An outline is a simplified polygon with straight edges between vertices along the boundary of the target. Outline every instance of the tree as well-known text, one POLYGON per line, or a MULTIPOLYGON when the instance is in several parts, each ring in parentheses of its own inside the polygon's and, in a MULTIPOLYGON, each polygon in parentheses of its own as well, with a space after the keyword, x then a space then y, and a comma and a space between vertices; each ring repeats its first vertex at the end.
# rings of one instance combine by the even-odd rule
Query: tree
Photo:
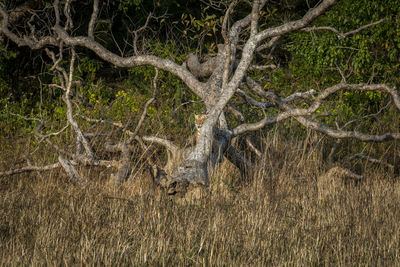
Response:
MULTIPOLYGON (((59 162, 43 167, 29 165, 24 168, 1 173, 7 175, 25 171, 40 170, 62 167, 73 180, 83 180, 74 167, 80 164, 89 165, 113 166, 117 168, 118 183, 123 182, 130 174, 130 153, 133 142, 153 142, 165 146, 170 156, 170 161, 176 160, 179 154, 184 156, 183 162, 179 164, 162 184, 167 187, 170 193, 185 191, 188 184, 206 184, 217 163, 226 158, 245 173, 251 163, 235 149, 231 142, 233 138, 262 128, 271 124, 292 118, 307 128, 322 132, 334 138, 354 138, 367 142, 381 142, 400 139, 400 133, 386 133, 377 135, 331 128, 312 117, 330 96, 344 90, 355 91, 378 91, 390 95, 396 108, 400 110, 400 99, 397 90, 385 84, 350 84, 346 82, 346 77, 339 68, 342 80, 338 83, 318 91, 312 90, 293 93, 284 98, 280 97, 273 91, 269 91, 250 75, 251 70, 277 69, 277 65, 271 63, 271 57, 280 39, 290 33, 297 31, 313 32, 318 31, 332 31, 341 39, 383 22, 387 19, 382 19, 345 33, 329 26, 309 27, 312 22, 335 4, 336 0, 324 0, 309 10, 300 18, 269 27, 262 22, 266 7, 267 0, 255 0, 249 3, 236 0, 225 3, 213 1, 209 5, 219 8, 225 7, 221 28, 221 32, 223 43, 218 45, 218 51, 215 56, 206 58, 201 62, 197 54, 188 54, 185 64, 178 64, 171 60, 143 53, 138 49, 139 35, 156 16, 150 14, 142 26, 133 32, 133 54, 129 56, 122 56, 105 47, 96 36, 101 1, 94 0, 91 14, 88 20, 75 21, 79 3, 55 0, 47 13, 47 22, 43 26, 43 20, 37 19, 37 12, 33 12, 29 23, 22 33, 12 22, 13 9, 7 10, 4 5, 0 8, 1 22, 0 32, 10 40, 19 46, 26 46, 34 50, 45 50, 53 62, 52 68, 59 82, 51 85, 64 91, 63 100, 67 107, 68 124, 64 128, 71 127, 75 133, 77 146, 75 153, 70 152, 53 145, 59 155, 59 162), (141 118, 133 131, 129 130, 130 125, 122 125, 117 122, 108 122, 129 134, 127 138, 115 144, 104 142, 106 151, 121 151, 120 160, 100 160, 91 146, 88 134, 84 132, 76 120, 71 99, 78 94, 73 92, 76 51, 80 47, 93 52, 104 61, 112 64, 117 67, 128 68, 147 65, 156 68, 153 83, 153 96, 145 105, 141 118), (158 70, 169 72, 176 76, 195 94, 203 101, 206 109, 206 117, 199 127, 198 139, 195 145, 189 149, 182 150, 168 140, 153 136, 139 136, 138 132, 146 116, 147 108, 156 97, 158 70), (246 118, 232 102, 234 97, 239 97, 245 100, 248 105, 254 105, 265 112, 265 117, 255 122, 245 122, 246 118), (235 9, 239 4, 248 6, 248 13, 237 18, 234 14, 235 9), (228 111, 236 117, 237 124, 234 128, 226 116, 228 111), (68 71, 62 63, 67 54, 71 56, 68 71), (78 31, 76 24, 80 23, 78 31), (263 52, 269 51, 269 55, 263 52)), ((49 137, 55 133, 44 135, 40 134, 40 130, 44 123, 42 119, 37 119, 41 124, 35 133, 48 142, 49 137)), ((248 148, 258 152, 257 147, 248 139, 248 148)), ((89 121, 96 123, 105 122, 101 119, 85 118, 89 121)), ((162 170, 155 166, 154 176, 162 170)))

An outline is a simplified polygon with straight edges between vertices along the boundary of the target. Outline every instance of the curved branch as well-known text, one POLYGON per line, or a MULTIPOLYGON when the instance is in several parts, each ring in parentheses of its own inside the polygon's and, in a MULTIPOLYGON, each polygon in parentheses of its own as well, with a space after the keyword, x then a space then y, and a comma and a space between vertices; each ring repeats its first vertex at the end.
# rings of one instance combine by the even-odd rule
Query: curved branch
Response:
POLYGON ((61 166, 70 178, 71 181, 74 182, 82 182, 87 183, 87 181, 83 178, 80 175, 76 170, 74 166, 71 162, 70 160, 66 159, 60 155, 59 155, 58 159, 61 166))
POLYGON ((153 136, 144 136, 140 138, 145 142, 154 143, 155 143, 163 146, 173 153, 174 154, 175 152, 176 154, 179 149, 177 146, 170 141, 165 139, 153 136))
POLYGON ((93 5, 93 12, 92 12, 90 21, 88 27, 88 37, 94 40, 94 30, 96 22, 98 15, 99 10, 98 6, 99 4, 99 0, 94 0, 93 5))
POLYGON ((148 26, 150 20, 153 16, 151 12, 150 12, 146 19, 146 21, 144 25, 138 29, 134 31, 133 32, 134 36, 133 45, 135 55, 137 55, 139 54, 137 48, 137 44, 138 36, 139 32, 144 31, 148 26))
POLYGON ((272 38, 268 41, 268 43, 261 45, 257 47, 256 51, 259 52, 265 49, 271 48, 272 47, 271 51, 274 49, 272 48, 276 46, 278 41, 280 37, 281 36, 276 36, 272 38))
POLYGON ((388 20, 389 19, 385 18, 366 25, 364 25, 357 29, 344 33, 341 32, 334 28, 329 26, 313 27, 308 27, 301 29, 306 32, 307 32, 323 30, 327 30, 336 33, 339 39, 343 39, 350 35, 357 33, 365 29, 370 27, 381 23, 388 20))
POLYGON ((35 9, 36 9, 39 4, 39 1, 24 1, 23 3, 12 10, 9 11, 9 23, 12 24, 16 23, 22 18, 28 14, 26 13, 31 13, 32 11, 30 10, 35 9))
POLYGON ((183 66, 181 66, 168 59, 164 59, 150 55, 142 55, 127 57, 122 57, 115 54, 108 50, 100 44, 89 38, 84 36, 74 37, 70 36, 64 29, 59 26, 55 26, 54 29, 60 38, 66 45, 73 46, 79 46, 87 48, 93 51, 102 59, 119 67, 135 67, 145 65, 150 65, 170 72, 178 77, 197 95, 202 98, 205 96, 203 90, 204 84, 200 82, 183 66))
MULTIPOLYGON (((400 97, 396 90, 384 84, 375 84, 369 85, 361 83, 359 84, 354 84, 340 83, 325 89, 318 94, 313 103, 307 110, 308 111, 304 113, 310 113, 314 112, 319 108, 323 101, 333 94, 341 90, 368 91, 384 91, 389 94, 392 98, 396 107, 400 110, 400 97)), ((315 90, 311 90, 307 92, 299 93, 295 93, 282 100, 273 93, 264 91, 261 86, 252 79, 248 77, 246 80, 251 89, 258 94, 263 97, 268 98, 272 98, 273 101, 280 105, 287 104, 287 102, 291 101, 295 98, 299 97, 304 98, 308 98, 311 96, 316 94, 315 90)))
POLYGON ((336 0, 325 0, 316 7, 310 10, 304 15, 302 19, 296 21, 292 21, 276 27, 267 29, 258 33, 256 36, 256 42, 259 42, 267 38, 278 36, 295 30, 298 30, 304 27, 312 21, 319 16, 327 9, 333 5, 338 1, 336 0))
MULTIPOLYGON (((86 156, 93 160, 94 160, 95 156, 93 150, 88 141, 82 132, 78 124, 74 118, 72 105, 70 100, 72 83, 73 77, 74 67, 76 56, 74 49, 72 49, 72 54, 71 58, 69 71, 67 80, 65 81, 66 85, 65 86, 65 95, 64 93, 63 99, 67 106, 67 120, 74 130, 77 136, 77 141, 78 147, 79 147, 81 143, 85 148, 86 156)), ((79 148, 76 154, 80 154, 79 148)))
POLYGON ((227 27, 229 16, 234 7, 238 2, 239 1, 235 0, 229 6, 225 13, 224 19, 223 20, 222 29, 221 33, 223 37, 225 46, 225 54, 226 52, 224 67, 222 79, 222 87, 224 87, 228 81, 228 77, 230 68, 229 67, 231 59, 231 46, 230 46, 227 34, 227 27))
POLYGON ((0 6, 0 14, 2 17, 0 29, 0 33, 2 33, 8 38, 18 45, 19 46, 27 46, 31 48, 32 49, 40 49, 48 45, 57 45, 58 43, 56 39, 56 38, 49 36, 43 37, 42 39, 38 40, 33 40, 30 38, 26 37, 22 38, 18 36, 9 30, 8 26, 9 22, 9 16, 6 11, 2 8, 0 6))
MULTIPOLYGON (((133 67, 145 65, 150 65, 170 72, 178 77, 197 95, 201 98, 204 98, 203 83, 199 82, 185 66, 181 66, 168 59, 163 59, 155 56, 149 55, 126 57, 121 57, 113 53, 89 37, 80 36, 76 37, 70 36, 57 22, 53 28, 54 32, 57 34, 57 38, 52 36, 47 36, 37 41, 35 41, 27 37, 19 37, 8 29, 8 21, 9 17, 6 11, 0 7, 0 14, 2 17, 0 31, 3 34, 19 46, 27 46, 34 50, 40 49, 49 45, 57 46, 59 43, 56 38, 61 39, 67 46, 79 46, 87 48, 93 51, 102 59, 119 67, 133 67)), ((55 6, 56 14, 59 16, 58 10, 55 6)))
POLYGON ((260 158, 262 155, 261 151, 258 149, 250 137, 251 136, 246 136, 245 140, 247 145, 250 149, 252 151, 256 154, 256 156, 260 158))
MULTIPOLYGON (((366 84, 349 84, 341 83, 328 88, 322 91, 315 99, 312 105, 307 109, 298 109, 291 106, 271 92, 264 92, 259 84, 249 78, 247 80, 253 90, 268 97, 272 97, 273 101, 285 111, 277 115, 265 118, 255 123, 238 125, 233 131, 234 136, 250 131, 254 131, 260 129, 269 124, 281 121, 290 117, 293 117, 304 126, 311 129, 317 130, 335 138, 354 138, 366 142, 383 142, 396 139, 400 139, 400 133, 387 133, 380 135, 374 135, 366 134, 355 131, 334 130, 327 126, 306 118, 303 116, 308 116, 315 112, 326 98, 330 95, 340 90, 348 89, 362 91, 373 91, 382 90, 391 95, 397 108, 400 110, 400 97, 396 90, 391 88, 386 85, 382 84, 364 85, 366 84)), ((311 89, 310 93, 314 93, 311 89)))
POLYGON ((237 93, 240 95, 250 104, 254 106, 259 107, 263 109, 267 109, 275 106, 273 103, 265 102, 258 101, 253 98, 244 92, 243 90, 239 89, 238 88, 237 93))
POLYGON ((283 112, 277 115, 267 117, 257 122, 253 123, 245 123, 240 125, 236 127, 232 130, 232 136, 234 137, 243 134, 247 132, 254 131, 258 130, 270 124, 272 124, 286 119, 292 116, 291 111, 286 111, 288 112, 283 112))
POLYGON ((375 135, 365 134, 360 132, 354 131, 334 130, 327 126, 305 118, 300 116, 294 118, 304 126, 308 128, 322 132, 332 137, 341 139, 346 138, 354 138, 366 142, 383 142, 400 139, 400 133, 387 133, 380 135, 375 135))
POLYGON ((73 21, 71 17, 70 7, 71 3, 71 0, 66 0, 64 7, 64 15, 66 18, 66 22, 64 28, 66 30, 72 30, 74 26, 73 23, 73 21))

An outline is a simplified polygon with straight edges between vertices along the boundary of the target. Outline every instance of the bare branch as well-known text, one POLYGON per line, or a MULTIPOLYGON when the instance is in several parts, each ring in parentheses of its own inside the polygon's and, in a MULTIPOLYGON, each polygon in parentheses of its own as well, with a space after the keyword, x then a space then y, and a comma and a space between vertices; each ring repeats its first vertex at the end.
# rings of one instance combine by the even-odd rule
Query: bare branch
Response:
POLYGON ((59 25, 60 23, 60 19, 59 4, 59 0, 54 0, 53 4, 53 8, 55 13, 55 19, 56 17, 55 25, 59 25))
MULTIPOLYGON (((87 117, 81 114, 78 114, 78 116, 84 119, 89 122, 98 123, 106 123, 122 129, 126 128, 121 122, 117 122, 104 119, 95 119, 87 117)), ((127 130, 124 130, 129 134, 134 134, 131 131, 127 130)))
POLYGON ((98 18, 99 7, 98 9, 99 4, 99 0, 94 0, 93 5, 93 10, 92 12, 90 21, 88 27, 88 37, 94 40, 94 29, 96 24, 97 16, 98 18))
POLYGON ((140 32, 145 30, 148 26, 148 24, 150 20, 153 16, 152 17, 152 13, 150 13, 147 17, 144 25, 138 29, 134 31, 133 32, 134 36, 133 45, 135 55, 139 55, 137 48, 137 45, 138 35, 140 32))
MULTIPOLYGON (((55 53, 47 48, 45 48, 45 51, 47 55, 51 58, 53 62, 53 66, 49 69, 52 71, 56 70, 60 71, 63 75, 65 82, 68 78, 66 71, 62 68, 57 65, 62 61, 63 57, 63 44, 61 41, 59 51, 60 51, 59 56, 60 57, 56 58, 55 53)), ((65 91, 65 86, 63 83, 62 85, 50 84, 49 86, 57 87, 65 91)), ((62 79, 61 79, 62 83, 63 82, 62 79)))
POLYGON ((387 133, 380 135, 374 135, 366 134, 355 131, 350 131, 336 130, 332 129, 327 126, 305 118, 304 117, 296 116, 295 119, 303 125, 311 129, 317 130, 335 138, 354 138, 366 142, 383 142, 400 139, 400 133, 387 133))
POLYGON ((273 103, 265 102, 258 101, 253 98, 244 92, 243 90, 239 89, 238 88, 237 93, 240 95, 250 104, 254 106, 255 106, 259 107, 263 109, 267 109, 276 106, 273 103))
POLYGON ((259 52, 263 50, 268 49, 274 47, 277 43, 280 37, 281 36, 276 36, 272 38, 271 38, 268 43, 261 45, 257 47, 256 51, 259 52))
POLYGON ((98 43, 87 37, 80 36, 78 37, 72 37, 67 34, 64 29, 56 25, 54 28, 59 37, 69 46, 82 46, 91 50, 104 60, 120 67, 134 67, 144 65, 150 65, 170 72, 179 77, 182 81, 186 83, 191 90, 200 97, 204 98, 203 83, 200 82, 183 66, 178 65, 170 60, 166 59, 162 59, 158 57, 150 55, 144 55, 128 57, 121 57, 111 52, 98 43))
POLYGON ((73 77, 74 67, 76 56, 75 50, 73 48, 72 51, 72 55, 71 59, 69 72, 68 76, 68 80, 66 82, 65 95, 64 93, 63 99, 67 106, 67 118, 69 123, 70 123, 74 130, 77 136, 77 141, 78 149, 77 154, 81 154, 79 152, 79 148, 80 144, 81 144, 85 147, 86 156, 93 160, 94 160, 95 157, 91 147, 88 141, 81 131, 79 126, 74 118, 73 114, 72 105, 70 100, 72 83, 73 77))
POLYGON ((245 123, 238 126, 233 129, 233 136, 237 136, 243 134, 247 132, 254 131, 258 130, 266 126, 286 119, 290 117, 291 116, 291 112, 283 112, 281 113, 273 116, 267 117, 257 122, 253 123, 245 123))
MULTIPOLYGON (((31 165, 31 164, 28 160, 28 166, 27 166, 20 168, 2 172, 0 172, 0 177, 3 176, 9 176, 17 174, 36 171, 40 172, 47 171, 59 168, 61 166, 60 162, 55 163, 43 166, 37 166, 31 165)), ((104 160, 100 160, 98 166, 107 167, 105 168, 114 167, 118 167, 119 163, 115 161, 104 160)), ((72 165, 76 165, 77 163, 78 162, 72 161, 68 162, 72 165)))
POLYGON ((87 183, 87 181, 80 176, 73 165, 70 161, 64 158, 60 155, 59 155, 58 159, 60 164, 63 168, 69 177, 72 182, 82 182, 87 183))
POLYGON ((153 79, 153 91, 152 98, 149 99, 146 103, 142 114, 136 127, 134 131, 127 141, 126 143, 128 144, 131 143, 137 134, 142 125, 143 122, 147 114, 147 110, 150 105, 155 99, 157 87, 158 74, 159 72, 157 68, 156 71, 155 75, 153 79))
POLYGON ((161 137, 149 136, 144 136, 140 138, 145 142, 154 143, 155 143, 163 146, 173 153, 178 153, 176 152, 180 149, 170 141, 165 139, 159 138, 161 137))
POLYGON ((360 154, 351 155, 353 156, 349 157, 350 160, 355 159, 357 158, 366 160, 370 162, 384 165, 388 167, 392 170, 394 170, 395 166, 383 160, 379 159, 366 155, 359 153, 360 154))
POLYGON ((270 64, 266 65, 251 65, 248 69, 249 71, 262 70, 272 69, 272 70, 276 69, 277 66, 274 64, 270 64))
POLYGON ((353 172, 345 168, 340 167, 336 166, 337 167, 333 167, 326 173, 329 173, 331 175, 335 175, 335 176, 351 178, 355 180, 355 181, 359 181, 363 179, 364 179, 364 177, 353 172))
POLYGON ((26 36, 23 38, 19 37, 8 29, 9 20, 9 16, 5 10, 0 6, 0 14, 2 18, 0 29, 0 33, 2 33, 8 38, 18 45, 19 46, 27 46, 31 48, 32 49, 39 49, 44 47, 48 45, 57 45, 57 42, 55 38, 51 36, 46 36, 39 40, 31 40, 33 39, 29 38, 26 36))
POLYGON ((229 16, 233 9, 236 5, 238 1, 234 0, 229 6, 226 12, 223 20, 222 29, 221 33, 223 37, 225 45, 225 59, 224 70, 222 78, 222 88, 226 86, 228 79, 229 72, 230 68, 231 54, 231 47, 228 39, 227 32, 227 26, 229 18, 229 16))
POLYGON ((250 149, 252 151, 258 156, 256 157, 261 157, 262 155, 261 151, 256 147, 254 143, 249 136, 246 136, 246 143, 250 149))
POLYGON ((45 135, 39 134, 38 135, 41 139, 42 137, 42 140, 52 136, 56 136, 60 134, 66 130, 69 126, 68 124, 66 125, 58 131, 56 132, 52 132, 45 135))
POLYGON ((67 23, 66 21, 64 28, 67 32, 67 30, 72 30, 74 26, 73 23, 73 21, 71 17, 71 13, 70 11, 71 5, 70 7, 71 3, 72 0, 66 0, 64 7, 64 14, 67 19, 67 23))
POLYGON ((198 101, 194 100, 190 100, 188 101, 187 101, 183 103, 182 103, 174 109, 172 117, 174 117, 174 116, 178 110, 180 108, 186 105, 193 103, 200 103, 204 101, 200 100, 198 101))
POLYGON ((0 176, 9 176, 22 173, 36 171, 46 171, 58 168, 61 166, 60 163, 53 163, 55 164, 51 164, 43 166, 27 166, 17 169, 10 170, 8 171, 0 172, 0 176))
POLYGON ((338 91, 348 89, 346 90, 363 91, 384 91, 389 94, 392 98, 396 107, 400 110, 400 99, 399 95, 396 90, 384 84, 376 84, 368 85, 360 83, 361 84, 352 84, 340 83, 338 84, 333 86, 326 89, 319 93, 314 102, 310 107, 311 110, 315 111, 326 98, 332 94, 338 92, 338 91))
POLYGON ((309 99, 317 94, 317 93, 314 89, 304 92, 296 92, 281 100, 285 103, 288 103, 295 100, 300 98, 303 99, 309 99))
POLYGON ((258 31, 258 27, 259 13, 260 0, 254 0, 253 3, 251 15, 251 25, 250 36, 254 36, 258 31))
POLYGON ((226 6, 229 4, 230 0, 216 0, 218 1, 212 0, 199 0, 206 5, 211 7, 216 10, 221 11, 225 10, 226 6))
POLYGON ((261 89, 261 86, 256 83, 252 80, 248 78, 248 82, 256 92, 263 94, 267 97, 272 97, 273 101, 285 112, 280 113, 277 115, 265 118, 255 123, 238 125, 233 131, 233 135, 236 136, 243 133, 260 129, 268 124, 274 123, 288 118, 293 117, 304 126, 311 129, 317 130, 335 138, 355 138, 362 141, 369 142, 382 142, 400 138, 400 133, 387 133, 380 135, 371 135, 353 131, 333 130, 327 126, 306 118, 303 116, 308 116, 315 112, 319 107, 324 99, 325 99, 330 95, 340 90, 348 89, 352 90, 365 91, 383 90, 392 96, 396 106, 400 111, 400 99, 396 90, 381 84, 368 85, 362 84, 347 84, 341 83, 328 88, 322 91, 315 99, 312 105, 307 109, 295 109, 270 92, 268 94, 261 89))
POLYGON ((38 118, 32 118, 28 117, 18 114, 17 114, 10 112, 11 115, 16 116, 25 120, 30 121, 35 121, 42 122, 42 120, 38 118))
POLYGON ((385 18, 366 25, 364 25, 357 29, 344 33, 343 33, 332 27, 328 26, 314 27, 316 26, 311 27, 307 27, 302 29, 304 31, 309 32, 313 31, 326 30, 331 31, 337 34, 338 38, 339 39, 343 39, 350 35, 357 33, 372 26, 374 26, 388 20, 389 19, 385 18))
POLYGON ((240 122, 244 122, 245 119, 242 113, 232 104, 228 104, 227 107, 228 111, 232 113, 240 122))
POLYGON ((303 28, 316 18, 322 14, 326 10, 337 2, 337 0, 325 0, 316 7, 310 10, 304 15, 302 19, 296 21, 292 21, 279 26, 273 28, 269 28, 258 33, 255 38, 257 43, 267 38, 278 36, 296 30, 303 28))
POLYGON ((364 116, 358 118, 347 122, 342 126, 341 125, 340 129, 344 129, 345 128, 349 125, 356 122, 364 119, 370 117, 374 117, 378 115, 384 111, 382 110, 385 110, 391 103, 391 101, 389 101, 386 105, 381 108, 378 112, 372 114, 368 114, 364 116))
MULTIPOLYGON (((310 107, 308 108, 308 112, 301 111, 301 113, 313 113, 319 108, 323 101, 331 95, 341 90, 367 91, 384 91, 388 93, 392 98, 394 102, 396 107, 400 110, 400 99, 399 95, 396 90, 384 84, 376 84, 368 85, 360 83, 361 84, 354 84, 340 83, 325 89, 319 93, 310 107)), ((271 98, 278 103, 282 101, 276 95, 271 92, 265 92, 260 85, 250 78, 247 78, 247 82, 250 87, 257 93, 262 97, 271 98)), ((298 97, 307 98, 315 94, 315 90, 311 90, 304 93, 296 93, 289 97, 287 101, 284 101, 280 104, 288 103, 286 102, 293 100, 292 97, 298 97)))

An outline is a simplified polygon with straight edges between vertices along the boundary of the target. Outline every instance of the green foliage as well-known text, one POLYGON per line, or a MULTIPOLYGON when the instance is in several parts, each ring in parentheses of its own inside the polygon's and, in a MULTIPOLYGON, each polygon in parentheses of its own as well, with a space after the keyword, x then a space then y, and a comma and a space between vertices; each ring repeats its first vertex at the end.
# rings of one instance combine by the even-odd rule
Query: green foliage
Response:
POLYGON ((14 59, 17 57, 17 52, 12 50, 8 49, 2 45, 0 45, 0 97, 7 97, 9 93, 10 89, 10 88, 9 84, 5 81, 8 79, 10 69, 9 68, 10 64, 12 64, 14 59))
POLYGON ((138 8, 138 6, 144 1, 142 0, 119 0, 118 3, 118 8, 119 10, 128 11, 129 7, 133 7, 131 6, 138 8))
POLYGON ((103 66, 105 64, 101 61, 97 59, 93 59, 86 56, 81 58, 75 74, 79 77, 81 77, 85 75, 85 78, 90 82, 95 80, 96 76, 96 72, 100 70, 103 66))
POLYGON ((3 136, 13 135, 16 133, 28 133, 33 130, 37 123, 32 121, 28 121, 14 114, 26 114, 28 117, 33 116, 31 117, 38 115, 33 111, 29 111, 27 107, 28 100, 26 99, 18 103, 11 101, 9 97, 7 98, 0 98, 0 134, 3 136))
POLYGON ((135 113, 139 111, 139 106, 138 99, 134 97, 130 94, 123 90, 120 91, 119 90, 115 96, 116 98, 113 109, 113 115, 120 121, 124 119, 125 119, 125 114, 128 113, 133 112, 135 113))
POLYGON ((218 31, 221 25, 223 20, 223 16, 217 17, 217 14, 211 14, 207 13, 208 7, 206 7, 201 14, 201 16, 198 20, 194 15, 183 13, 181 19, 181 23, 187 28, 183 32, 184 35, 191 33, 190 38, 193 40, 197 40, 206 36, 214 36, 218 31))
POLYGON ((17 52, 12 50, 8 49, 2 45, 0 47, 0 66, 0 71, 4 71, 4 64, 6 60, 12 60, 16 58, 17 54, 17 52))
POLYGON ((387 21, 363 30, 355 34, 350 35, 343 39, 339 38, 336 34, 330 31, 318 31, 310 33, 302 32, 293 33, 290 38, 295 42, 287 47, 293 57, 290 65, 295 75, 311 77, 317 79, 326 74, 333 75, 338 66, 346 74, 352 73, 351 79, 356 82, 364 82, 374 75, 382 80, 389 80, 398 83, 399 79, 395 80, 393 76, 394 72, 398 71, 399 63, 397 57, 400 46, 400 28, 399 24, 400 8, 397 0, 387 1, 379 0, 371 1, 367 0, 357 1, 344 0, 335 6, 315 22, 313 26, 331 26, 344 33, 386 17, 387 21))
POLYGON ((3 78, 0 78, 0 96, 7 95, 9 91, 10 90, 9 85, 3 78))
MULTIPOLYGON (((382 83, 399 86, 400 82, 398 53, 400 48, 400 26, 399 22, 400 8, 396 0, 387 1, 379 0, 370 1, 366 0, 357 1, 345 0, 339 3, 314 22, 312 26, 330 26, 344 33, 357 29, 364 25, 386 18, 388 20, 343 38, 339 38, 335 32, 324 30, 309 32, 298 31, 289 35, 284 41, 288 44, 282 47, 286 50, 281 51, 280 58, 284 58, 281 69, 271 73, 267 88, 278 91, 282 97, 298 90, 303 91, 313 89, 320 90, 339 82, 342 78, 338 69, 346 76, 347 82, 352 83, 367 82, 382 83)), ((336 122, 344 122, 355 119, 366 114, 376 112, 387 102, 387 95, 379 92, 352 92, 348 91, 338 93, 331 97, 329 102, 319 109, 320 114, 327 113, 331 115, 322 117, 319 120, 333 127, 336 127, 336 122)), ((373 120, 369 119, 358 125, 365 130, 374 128, 373 120)))

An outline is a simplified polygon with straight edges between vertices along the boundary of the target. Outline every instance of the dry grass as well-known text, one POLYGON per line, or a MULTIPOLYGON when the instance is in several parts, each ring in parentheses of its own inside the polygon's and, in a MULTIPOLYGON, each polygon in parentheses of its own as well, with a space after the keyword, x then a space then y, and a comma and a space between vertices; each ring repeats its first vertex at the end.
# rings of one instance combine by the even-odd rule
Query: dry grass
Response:
POLYGON ((177 201, 166 196, 144 181, 125 184, 116 190, 104 177, 99 179, 95 171, 91 170, 92 187, 69 184, 62 172, 56 171, 50 173, 22 175, 0 179, 0 265, 91 265, 95 264, 114 265, 281 265, 328 265, 339 266, 367 265, 400 266, 400 181, 378 169, 368 167, 366 180, 359 184, 336 183, 329 197, 319 197, 317 182, 325 171, 320 150, 304 148, 303 144, 288 144, 276 139, 267 144, 265 156, 248 180, 239 182, 235 170, 227 164, 219 167, 212 180, 207 194, 201 199, 193 201, 177 201))

